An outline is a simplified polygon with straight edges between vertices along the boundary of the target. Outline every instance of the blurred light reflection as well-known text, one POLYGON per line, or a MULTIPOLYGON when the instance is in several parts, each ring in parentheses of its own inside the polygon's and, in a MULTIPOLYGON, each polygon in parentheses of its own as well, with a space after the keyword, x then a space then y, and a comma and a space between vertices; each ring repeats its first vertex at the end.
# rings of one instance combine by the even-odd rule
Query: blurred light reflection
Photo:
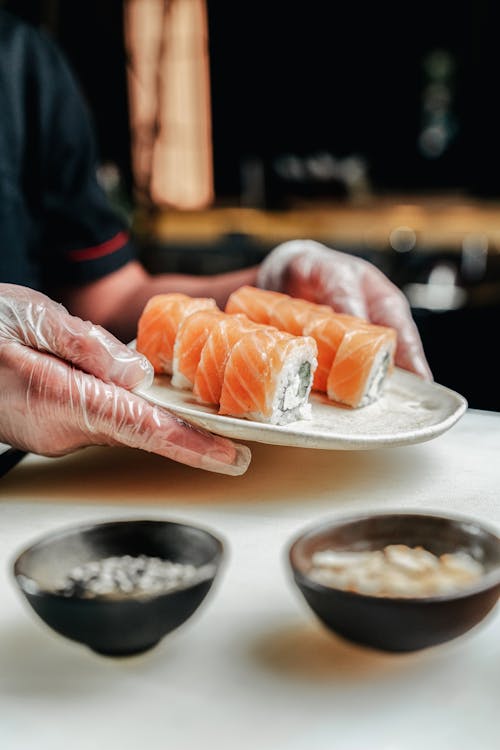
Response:
POLYGON ((467 296, 466 290, 457 285, 457 270, 449 264, 442 263, 435 266, 430 273, 427 283, 412 283, 405 286, 403 290, 412 307, 436 311, 443 311, 461 308, 466 304, 467 296))
POLYGON ((461 266, 461 272, 463 277, 471 282, 478 282, 485 276, 487 268, 488 252, 489 246, 488 237, 482 233, 472 233, 465 236, 462 243, 461 266))
POLYGON ((391 231, 389 238, 389 243, 394 250, 399 253, 405 253, 411 251, 416 245, 417 238, 414 230, 406 226, 400 226, 391 231))

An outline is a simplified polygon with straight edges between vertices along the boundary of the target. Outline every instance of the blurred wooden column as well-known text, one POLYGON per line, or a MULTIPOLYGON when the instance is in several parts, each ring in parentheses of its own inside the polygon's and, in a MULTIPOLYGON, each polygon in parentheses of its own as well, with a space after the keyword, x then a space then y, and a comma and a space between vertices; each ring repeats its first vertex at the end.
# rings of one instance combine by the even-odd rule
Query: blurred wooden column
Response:
POLYGON ((214 199, 209 59, 208 44, 208 26, 205 0, 125 0, 125 40, 129 61, 128 71, 132 148, 132 165, 139 200, 151 202, 155 205, 195 210, 207 207, 214 199))

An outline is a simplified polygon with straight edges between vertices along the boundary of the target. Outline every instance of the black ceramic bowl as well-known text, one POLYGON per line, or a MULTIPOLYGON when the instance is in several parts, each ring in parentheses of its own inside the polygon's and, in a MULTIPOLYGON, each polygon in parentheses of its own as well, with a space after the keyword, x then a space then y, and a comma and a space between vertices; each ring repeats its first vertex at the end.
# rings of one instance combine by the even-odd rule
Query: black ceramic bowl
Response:
POLYGON ((463 634, 479 623, 494 606, 500 594, 500 537, 472 519, 413 513, 391 514, 370 514, 330 521, 305 531, 290 546, 289 559, 295 582, 312 610, 329 629, 350 640, 374 648, 387 651, 412 651, 440 644, 463 634), (411 547, 421 546, 437 555, 460 551, 466 552, 483 564, 485 574, 477 583, 456 593, 430 597, 399 598, 375 596, 346 591, 317 583, 308 576, 313 553, 322 550, 375 550, 384 548, 387 544, 404 544, 411 547))
POLYGON ((195 526, 159 520, 125 520, 74 527, 53 533, 43 537, 19 555, 14 563, 14 576, 22 592, 33 609, 46 624, 65 637, 85 644, 97 652, 111 656, 129 655, 145 651, 156 645, 162 638, 185 622, 195 611, 208 593, 220 565, 223 553, 223 544, 211 533, 195 526), (75 566, 113 556, 135 556, 144 555, 196 566, 210 565, 213 571, 212 575, 185 588, 154 595, 148 598, 124 597, 111 599, 106 597, 86 598, 76 595, 68 596, 58 593, 65 578, 75 566))

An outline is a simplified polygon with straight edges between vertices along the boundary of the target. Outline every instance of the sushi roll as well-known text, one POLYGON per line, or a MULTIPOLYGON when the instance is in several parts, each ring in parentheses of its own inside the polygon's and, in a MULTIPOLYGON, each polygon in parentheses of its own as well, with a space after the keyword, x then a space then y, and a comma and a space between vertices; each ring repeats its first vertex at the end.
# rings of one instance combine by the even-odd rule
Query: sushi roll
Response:
POLYGON ((210 298, 194 298, 178 293, 154 295, 147 303, 139 319, 136 343, 136 349, 147 357, 153 366, 155 373, 172 373, 174 344, 181 321, 190 314, 201 309, 218 309, 215 300, 210 298))
POLYGON ((272 328, 261 328, 243 335, 231 350, 225 369, 220 401, 219 413, 277 425, 283 425, 298 420, 311 418, 311 407, 308 400, 312 384, 313 374, 316 367, 316 344, 311 337, 296 337, 272 328))
POLYGON ((234 291, 228 298, 225 308, 225 312, 229 314, 245 314, 249 319, 261 324, 271 324, 270 318, 273 307, 283 300, 291 299, 288 295, 273 291, 263 290, 247 285, 245 285, 234 291))
POLYGON ((309 336, 315 340, 317 347, 317 367, 315 371, 312 389, 327 394, 329 399, 355 408, 366 405, 379 398, 385 385, 388 376, 394 369, 394 357, 396 342, 396 332, 391 328, 374 325, 361 318, 335 312, 331 307, 314 303, 284 294, 248 287, 243 287, 232 295, 232 301, 225 309, 244 310, 251 319, 263 322, 296 336, 309 336))
POLYGON ((250 320, 244 315, 224 315, 222 319, 216 322, 209 334, 202 349, 194 380, 193 393, 201 402, 219 405, 226 363, 232 348, 245 333, 263 327, 250 320))
POLYGON ((356 317, 331 311, 329 314, 322 314, 310 316, 303 327, 303 334, 310 336, 315 339, 318 349, 318 366, 314 375, 313 390, 327 392, 327 382, 330 371, 340 346, 346 334, 351 331, 355 331, 370 324, 356 317))
POLYGON ((396 332, 391 328, 367 324, 363 327, 355 328, 347 332, 342 339, 335 356, 327 380, 326 390, 329 399, 356 408, 365 406, 376 400, 381 396, 387 375, 393 368, 396 343, 396 332))
POLYGON ((183 389, 192 389, 203 348, 212 329, 220 320, 227 316, 221 310, 205 309, 193 313, 184 318, 179 327, 175 341, 173 353, 172 378, 172 386, 183 389))
POLYGON ((287 297, 277 302, 271 308, 268 321, 270 325, 274 326, 279 329, 294 335, 306 335, 305 330, 309 322, 316 319, 320 316, 333 313, 333 309, 325 305, 320 305, 298 298, 287 297))

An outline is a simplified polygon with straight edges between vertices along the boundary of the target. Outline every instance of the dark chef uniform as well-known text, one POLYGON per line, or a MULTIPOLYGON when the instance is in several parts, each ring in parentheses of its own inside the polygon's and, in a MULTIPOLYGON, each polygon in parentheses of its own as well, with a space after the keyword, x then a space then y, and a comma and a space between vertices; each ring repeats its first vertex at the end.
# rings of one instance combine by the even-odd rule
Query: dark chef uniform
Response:
POLYGON ((114 213, 96 179, 96 151, 85 103, 65 62, 53 44, 47 37, 0 9, 0 281, 24 285, 50 293, 59 286, 89 282, 118 269, 133 258, 133 249, 121 220, 114 213))

